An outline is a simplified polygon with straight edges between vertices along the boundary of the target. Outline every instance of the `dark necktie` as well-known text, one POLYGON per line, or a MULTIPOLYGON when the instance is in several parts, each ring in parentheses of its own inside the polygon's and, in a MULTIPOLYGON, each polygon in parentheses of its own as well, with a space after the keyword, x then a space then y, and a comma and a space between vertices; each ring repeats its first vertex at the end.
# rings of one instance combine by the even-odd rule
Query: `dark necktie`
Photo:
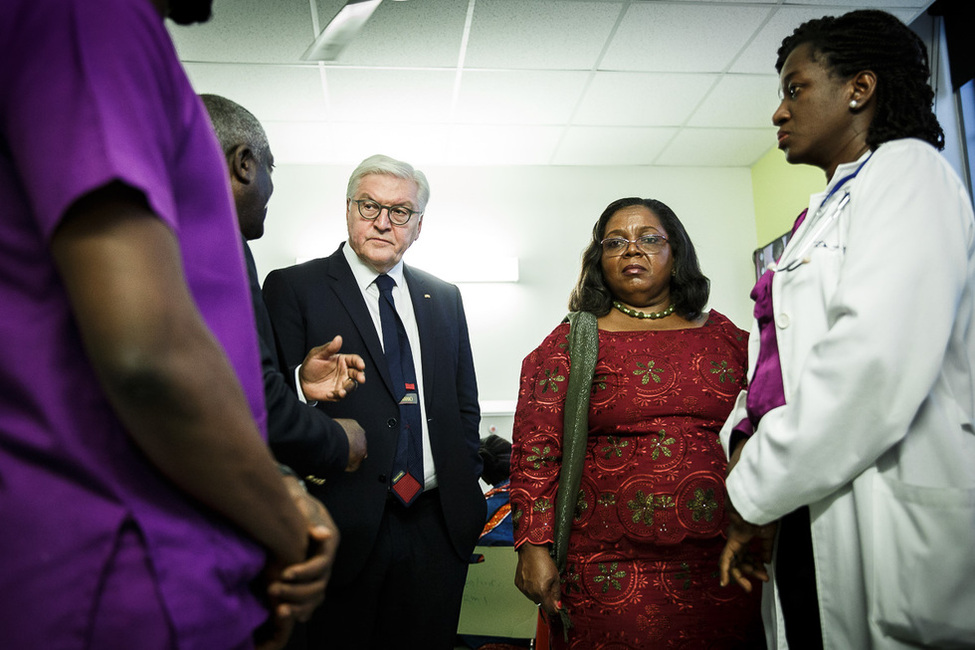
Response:
POLYGON ((421 416, 414 363, 408 338, 402 322, 397 313, 392 294, 392 289, 396 282, 388 275, 382 274, 377 277, 375 282, 380 292, 379 306, 385 356, 400 412, 400 430, 393 465, 391 490, 403 504, 409 506, 423 490, 423 469, 421 416))

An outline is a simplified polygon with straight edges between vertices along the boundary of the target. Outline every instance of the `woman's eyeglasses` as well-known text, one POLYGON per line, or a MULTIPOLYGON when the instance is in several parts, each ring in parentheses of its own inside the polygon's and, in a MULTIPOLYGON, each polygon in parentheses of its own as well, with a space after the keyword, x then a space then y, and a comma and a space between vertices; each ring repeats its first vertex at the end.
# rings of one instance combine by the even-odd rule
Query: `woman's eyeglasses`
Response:
POLYGON ((632 240, 619 237, 613 237, 605 239, 600 242, 603 250, 603 254, 610 257, 622 255, 629 247, 631 243, 635 244, 639 250, 646 254, 654 254, 658 253, 667 245, 668 241, 666 237, 659 235, 645 235, 632 240))

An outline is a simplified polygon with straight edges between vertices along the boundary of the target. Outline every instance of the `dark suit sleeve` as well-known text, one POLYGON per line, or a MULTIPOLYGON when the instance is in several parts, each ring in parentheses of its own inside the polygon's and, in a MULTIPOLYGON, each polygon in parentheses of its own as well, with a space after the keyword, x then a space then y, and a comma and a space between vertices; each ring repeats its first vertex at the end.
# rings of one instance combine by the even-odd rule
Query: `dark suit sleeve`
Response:
POLYGON ((293 381, 279 370, 273 330, 258 281, 256 267, 250 250, 245 241, 245 251, 251 288, 251 297, 258 329, 268 422, 269 445, 278 461, 287 465, 303 476, 314 475, 321 477, 343 471, 347 465, 349 452, 348 440, 341 426, 321 411, 299 401, 294 390, 293 381))
POLYGON ((306 327, 294 288, 281 270, 273 271, 266 277, 263 289, 263 298, 268 313, 274 316, 268 320, 273 323, 274 337, 277 343, 277 351, 280 365, 286 368, 292 368, 300 364, 308 350, 316 345, 306 345, 306 327))
MULTIPOLYGON (((276 458, 303 476, 314 475, 321 477, 343 471, 348 464, 349 450, 348 440, 342 427, 324 413, 314 407, 300 402, 290 387, 286 385, 284 376, 272 366, 264 364, 264 385, 267 404, 268 418, 269 444, 276 458)), ((262 348, 268 348, 262 340, 262 348)))
MULTIPOLYGON (((427 316, 437 323, 438 338, 432 351, 436 369, 428 378, 427 385, 433 392, 429 411, 431 437, 444 515, 455 550, 462 557, 470 554, 483 527, 485 519, 486 503, 478 482, 483 463, 478 453, 480 414, 475 373, 468 328, 460 291, 456 286, 428 279, 428 287, 433 298, 434 311, 427 316)), ((422 351, 425 357, 430 352, 425 346, 422 351)))
POLYGON ((459 290, 455 288, 457 292, 457 320, 459 332, 457 378, 457 390, 460 415, 466 440, 478 459, 477 476, 482 472, 482 462, 478 453, 480 442, 479 432, 480 416, 476 379, 467 323, 462 300, 459 290))

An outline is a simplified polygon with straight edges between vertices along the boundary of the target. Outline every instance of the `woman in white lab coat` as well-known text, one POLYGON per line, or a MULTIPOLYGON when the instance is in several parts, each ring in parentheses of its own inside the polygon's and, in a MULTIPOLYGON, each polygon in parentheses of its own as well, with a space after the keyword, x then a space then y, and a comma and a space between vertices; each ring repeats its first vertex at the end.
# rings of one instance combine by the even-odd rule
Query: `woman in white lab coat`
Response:
POLYGON ((880 11, 858 11, 806 22, 782 42, 777 63, 783 100, 773 116, 780 146, 790 163, 816 165, 827 173, 827 189, 813 196, 782 256, 755 288, 756 318, 750 342, 748 392, 742 392, 721 436, 730 459, 727 491, 735 513, 721 564, 722 581, 752 588, 748 577, 768 580, 763 593, 763 615, 770 648, 898 648, 975 646, 975 281, 975 230, 970 196, 939 153, 944 137, 933 111, 927 57, 922 41, 894 17, 880 11), (750 557, 760 541, 764 564, 750 557))

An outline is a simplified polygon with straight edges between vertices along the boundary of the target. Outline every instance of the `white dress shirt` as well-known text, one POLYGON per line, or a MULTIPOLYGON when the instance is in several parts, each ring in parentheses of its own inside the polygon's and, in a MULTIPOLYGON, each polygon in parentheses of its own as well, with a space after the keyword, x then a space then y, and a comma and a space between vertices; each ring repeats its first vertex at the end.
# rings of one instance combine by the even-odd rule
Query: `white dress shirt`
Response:
MULTIPOLYGON (((437 486, 436 472, 429 437, 425 408, 422 375, 422 358, 419 333, 409 289, 403 273, 403 264, 402 260, 386 273, 395 281, 392 293, 396 309, 407 333, 414 362, 421 414, 424 473, 424 489, 428 490, 437 486)), ((346 242, 342 250, 356 280, 357 285, 363 296, 382 345, 383 337, 379 306, 380 293, 375 281, 379 274, 371 267, 361 260, 346 242)))

